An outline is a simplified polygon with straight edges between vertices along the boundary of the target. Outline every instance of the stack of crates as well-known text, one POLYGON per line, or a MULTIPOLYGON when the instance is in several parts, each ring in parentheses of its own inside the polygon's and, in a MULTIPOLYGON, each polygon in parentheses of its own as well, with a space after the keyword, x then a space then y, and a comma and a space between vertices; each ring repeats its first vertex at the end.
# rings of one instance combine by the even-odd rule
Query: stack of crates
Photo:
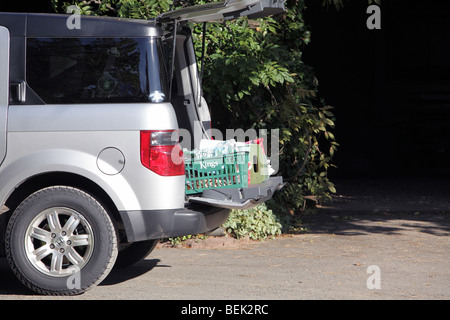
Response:
POLYGON ((204 152, 201 150, 193 150, 195 151, 184 150, 186 173, 186 194, 196 194, 208 189, 235 188, 241 187, 245 188, 253 184, 259 184, 265 181, 269 178, 268 172, 267 159, 264 151, 261 145, 255 144, 249 144, 244 147, 239 147, 232 151, 228 151, 224 154, 218 153, 204 152))

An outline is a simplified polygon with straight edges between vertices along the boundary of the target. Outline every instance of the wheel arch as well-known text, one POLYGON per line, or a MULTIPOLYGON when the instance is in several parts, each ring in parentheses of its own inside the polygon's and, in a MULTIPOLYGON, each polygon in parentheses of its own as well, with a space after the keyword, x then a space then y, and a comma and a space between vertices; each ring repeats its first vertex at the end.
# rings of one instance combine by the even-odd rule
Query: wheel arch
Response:
POLYGON ((35 192, 44 188, 58 185, 71 187, 79 189, 91 195, 104 206, 106 210, 109 214, 119 233, 119 241, 123 239, 122 233, 123 227, 123 223, 117 208, 114 202, 104 189, 100 187, 97 183, 83 176, 67 172, 50 172, 36 175, 24 181, 10 194, 5 202, 5 204, 10 210, 0 215, 0 256, 3 256, 3 246, 5 231, 10 217, 19 204, 29 196, 35 192))

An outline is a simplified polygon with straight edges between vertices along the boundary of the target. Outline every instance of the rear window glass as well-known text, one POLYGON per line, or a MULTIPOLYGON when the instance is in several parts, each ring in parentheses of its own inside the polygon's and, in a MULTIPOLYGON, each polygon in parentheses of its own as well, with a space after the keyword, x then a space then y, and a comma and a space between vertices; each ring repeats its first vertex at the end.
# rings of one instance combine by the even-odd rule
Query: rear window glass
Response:
POLYGON ((46 103, 52 104, 59 103, 121 103, 144 102, 166 102, 166 71, 162 60, 159 56, 161 51, 160 39, 155 38, 30 38, 27 41, 27 83, 41 98, 46 103))

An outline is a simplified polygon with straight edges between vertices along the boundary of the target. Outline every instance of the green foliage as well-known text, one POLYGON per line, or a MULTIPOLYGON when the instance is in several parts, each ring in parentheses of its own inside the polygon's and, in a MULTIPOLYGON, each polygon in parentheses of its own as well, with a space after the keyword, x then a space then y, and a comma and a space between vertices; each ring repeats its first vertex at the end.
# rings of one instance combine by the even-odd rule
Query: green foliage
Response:
POLYGON ((72 1, 68 2, 66 1, 52 0, 53 9, 57 12, 67 12, 67 7, 71 5, 75 5, 79 7, 81 11, 81 14, 88 15, 101 15, 114 16, 126 18, 145 19, 153 18, 164 12, 168 11, 172 4, 172 0, 94 0, 72 1))
POLYGON ((232 210, 231 214, 227 221, 223 226, 223 227, 227 233, 238 239, 249 236, 248 237, 253 240, 263 240, 281 234, 281 230, 282 226, 277 217, 273 214, 272 210, 268 209, 265 204, 261 204, 249 210, 232 210))
MULTIPOLYGON (((310 42, 310 34, 305 25, 302 14, 305 8, 303 0, 288 0, 286 4, 287 12, 281 16, 250 21, 246 18, 241 18, 231 22, 209 24, 206 42, 207 46, 203 84, 206 99, 212 107, 213 118, 218 122, 214 125, 222 130, 229 128, 276 129, 280 129, 280 173, 290 184, 277 193, 271 205, 279 211, 294 213, 302 208, 304 201, 304 195, 314 195, 320 200, 328 197, 335 189, 333 184, 328 178, 328 171, 332 166, 331 160, 338 146, 332 131, 335 121, 331 107, 318 97, 318 83, 314 76, 313 69, 302 62, 302 49, 310 42)), ((197 52, 201 52, 201 25, 195 28, 197 40, 197 52)))
POLYGON ((184 236, 168 238, 161 239, 161 242, 167 242, 171 244, 171 246, 176 247, 180 246, 188 240, 192 240, 195 239, 196 241, 205 239, 208 237, 205 235, 187 235, 185 236, 184 236))

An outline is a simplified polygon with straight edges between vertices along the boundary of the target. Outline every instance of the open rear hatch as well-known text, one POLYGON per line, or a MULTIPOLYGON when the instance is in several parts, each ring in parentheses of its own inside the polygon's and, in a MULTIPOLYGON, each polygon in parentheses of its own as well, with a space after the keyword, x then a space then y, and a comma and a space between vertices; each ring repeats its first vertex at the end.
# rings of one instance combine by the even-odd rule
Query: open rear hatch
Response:
POLYGON ((167 22, 173 20, 180 22, 187 21, 194 23, 209 22, 220 20, 231 20, 246 16, 252 19, 264 17, 280 13, 284 11, 284 0, 224 0, 226 1, 210 2, 210 3, 183 8, 161 14, 157 19, 161 22, 167 22))
MULTIPOLYGON (((185 150, 186 164, 186 200, 192 204, 202 204, 216 207, 232 209, 248 209, 271 198, 276 191, 282 188, 284 184, 281 176, 270 176, 270 165, 267 160, 264 150, 260 145, 256 144, 244 146, 238 143, 239 148, 217 153, 217 149, 208 148, 215 151, 209 154, 197 145, 195 150, 185 150)), ((251 19, 259 18, 284 12, 284 0, 225 0, 179 9, 162 14, 157 18, 158 22, 168 25, 186 22, 197 23, 203 23, 221 20, 230 20, 246 16, 251 19)), ((194 53, 188 53, 189 49, 183 48, 184 52, 179 54, 188 55, 190 60, 187 64, 191 66, 196 65, 194 53)), ((193 86, 200 85, 196 69, 190 80, 193 86)), ((184 96, 184 108, 193 101, 201 100, 196 97, 189 99, 184 96)), ((176 56, 175 41, 176 37, 172 34, 173 44, 172 48, 173 52, 172 57, 176 56)), ((202 102, 196 104, 197 109, 201 108, 202 102)), ((199 117, 195 122, 203 123, 202 119, 199 117)), ((174 70, 174 59, 170 71, 174 70)), ((171 28, 172 32, 176 32, 177 28, 171 28)), ((229 141, 222 141, 225 145, 229 141)), ((200 90, 191 90, 196 93, 200 90)), ((215 140, 216 144, 221 142, 215 140)))

